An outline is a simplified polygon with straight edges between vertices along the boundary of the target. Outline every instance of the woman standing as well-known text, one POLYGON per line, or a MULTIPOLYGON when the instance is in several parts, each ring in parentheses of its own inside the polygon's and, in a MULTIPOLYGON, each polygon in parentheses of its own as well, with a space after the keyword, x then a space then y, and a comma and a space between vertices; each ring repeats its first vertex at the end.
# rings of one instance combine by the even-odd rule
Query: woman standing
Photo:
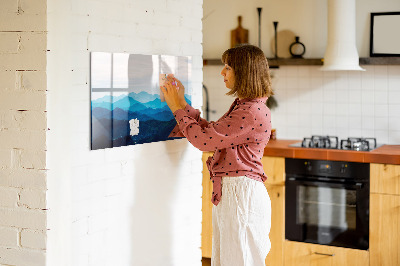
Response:
POLYGON ((178 123, 173 135, 183 134, 191 144, 202 151, 214 151, 214 155, 208 159, 207 164, 213 184, 213 192, 211 200, 214 204, 212 218, 213 222, 212 265, 232 266, 241 265, 251 266, 265 265, 265 259, 270 249, 269 235, 271 220, 271 203, 266 189, 263 183, 266 179, 261 162, 264 149, 269 140, 271 127, 270 111, 266 105, 266 100, 272 94, 268 63, 264 53, 257 47, 250 45, 244 45, 226 50, 222 56, 222 61, 225 65, 221 72, 225 85, 229 90, 227 94, 237 97, 227 112, 217 122, 208 122, 200 117, 200 111, 192 108, 184 99, 184 88, 177 78, 169 77, 168 81, 162 89, 167 103, 178 123))

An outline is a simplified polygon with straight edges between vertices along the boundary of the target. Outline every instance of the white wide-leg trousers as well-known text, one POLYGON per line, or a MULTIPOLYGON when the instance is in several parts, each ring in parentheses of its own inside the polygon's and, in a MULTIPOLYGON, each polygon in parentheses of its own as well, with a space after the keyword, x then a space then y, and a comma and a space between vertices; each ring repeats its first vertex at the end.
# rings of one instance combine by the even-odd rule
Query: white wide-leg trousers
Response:
POLYGON ((243 176, 238 177, 222 177, 222 195, 221 200, 217 206, 213 206, 212 217, 213 228, 212 247, 212 266, 261 266, 265 265, 265 259, 271 247, 269 236, 271 221, 271 202, 267 191, 263 183, 243 176))

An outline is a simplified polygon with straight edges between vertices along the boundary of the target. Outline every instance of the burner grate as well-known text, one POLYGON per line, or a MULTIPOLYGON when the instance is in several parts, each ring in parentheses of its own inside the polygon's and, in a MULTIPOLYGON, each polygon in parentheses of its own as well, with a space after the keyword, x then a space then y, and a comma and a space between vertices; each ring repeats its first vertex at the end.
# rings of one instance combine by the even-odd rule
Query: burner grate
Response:
POLYGON ((292 145, 298 147, 300 146, 306 148, 314 148, 337 149, 348 150, 363 151, 369 151, 377 148, 376 138, 351 137, 346 139, 342 139, 339 144, 339 140, 337 136, 321 135, 314 135, 312 136, 303 138, 302 142, 292 145))
POLYGON ((349 139, 345 139, 341 140, 341 149, 349 150, 364 151, 368 151, 372 149, 375 149, 377 146, 376 138, 347 138, 349 139))
POLYGON ((302 147, 315 148, 323 148, 338 149, 338 137, 334 136, 322 136, 314 135, 310 138, 304 138, 301 145, 302 147))

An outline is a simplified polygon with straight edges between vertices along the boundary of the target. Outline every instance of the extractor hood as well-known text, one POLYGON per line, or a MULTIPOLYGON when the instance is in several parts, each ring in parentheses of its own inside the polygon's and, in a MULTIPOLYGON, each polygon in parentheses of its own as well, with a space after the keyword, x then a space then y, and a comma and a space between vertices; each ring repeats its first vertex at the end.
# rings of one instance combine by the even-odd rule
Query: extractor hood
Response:
POLYGON ((362 71, 366 71, 359 66, 359 57, 356 46, 356 18, 355 20, 356 12, 356 7, 355 0, 328 0, 328 39, 327 46, 324 57, 323 65, 320 70, 327 71, 353 70, 362 71))

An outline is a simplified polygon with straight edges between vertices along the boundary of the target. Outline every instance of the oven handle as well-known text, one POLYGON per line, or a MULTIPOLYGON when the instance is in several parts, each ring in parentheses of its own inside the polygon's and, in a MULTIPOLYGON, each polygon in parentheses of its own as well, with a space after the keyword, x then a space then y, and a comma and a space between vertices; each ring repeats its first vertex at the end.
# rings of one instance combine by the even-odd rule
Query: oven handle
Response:
POLYGON ((319 180, 313 181, 305 180, 301 178, 292 177, 288 177, 287 180, 288 181, 292 181, 306 185, 315 185, 322 184, 329 185, 329 184, 345 186, 346 187, 356 189, 360 189, 363 187, 363 183, 362 182, 350 183, 342 182, 338 182, 326 181, 326 182, 319 180))

